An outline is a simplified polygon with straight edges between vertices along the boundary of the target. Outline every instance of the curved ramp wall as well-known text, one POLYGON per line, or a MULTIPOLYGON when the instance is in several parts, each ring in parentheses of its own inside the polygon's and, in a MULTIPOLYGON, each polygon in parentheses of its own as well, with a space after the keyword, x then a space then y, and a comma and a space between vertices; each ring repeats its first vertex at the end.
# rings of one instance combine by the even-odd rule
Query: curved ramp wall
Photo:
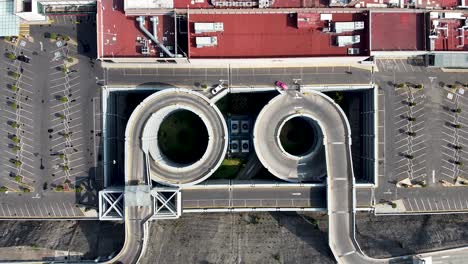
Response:
POLYGON ((146 156, 146 160, 150 162, 147 166, 151 179, 162 184, 180 186, 197 184, 212 175, 220 165, 226 153, 228 144, 227 135, 228 137, 227 127, 224 118, 216 105, 210 103, 209 99, 198 93, 187 89, 176 88, 172 89, 168 89, 155 93, 144 100, 135 111, 139 112, 139 122, 143 122, 141 128, 138 132, 141 137, 141 147, 146 156), (208 142, 207 147, 202 157, 198 160, 190 164, 181 164, 168 159, 160 149, 158 142, 158 132, 162 123, 167 117, 180 110, 186 110, 195 114, 202 120, 206 127, 208 132, 208 142))
POLYGON ((315 97, 307 94, 296 94, 296 92, 288 92, 277 96, 270 101, 262 110, 256 120, 253 134, 255 139, 253 139, 255 150, 262 164, 275 176, 286 181, 293 182, 318 181, 322 179, 326 176, 325 153, 323 143, 323 132, 318 125, 311 125, 314 131, 312 136, 316 137, 314 145, 310 148, 308 152, 300 156, 292 155, 285 150, 282 145, 280 139, 281 130, 288 121, 297 117, 305 119, 307 122, 316 124, 321 117, 329 115, 329 109, 322 109, 321 106, 316 104, 315 97))

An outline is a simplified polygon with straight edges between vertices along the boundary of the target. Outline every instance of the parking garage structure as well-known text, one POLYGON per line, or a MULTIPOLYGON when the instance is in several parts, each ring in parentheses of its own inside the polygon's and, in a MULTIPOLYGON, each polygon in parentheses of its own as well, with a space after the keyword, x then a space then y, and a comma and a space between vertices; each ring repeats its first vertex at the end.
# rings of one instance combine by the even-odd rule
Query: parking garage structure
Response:
MULTIPOLYGON (((326 175, 326 162, 323 141, 324 134, 318 121, 329 116, 330 111, 314 103, 316 95, 305 94, 294 92, 288 92, 277 96, 270 101, 262 110, 257 118, 253 132, 254 136, 253 140, 255 149, 260 161, 270 173, 283 180, 291 182, 306 182, 321 181, 326 175), (299 148, 292 149, 281 139, 289 135, 281 135, 288 132, 284 131, 288 123, 297 121, 302 122, 302 127, 290 127, 293 132, 303 131, 306 140, 302 142, 294 142, 290 145, 299 145, 299 148)), ((303 140, 300 135, 294 134, 291 138, 296 139, 303 140)))
POLYGON ((224 119, 220 111, 215 105, 210 103, 209 99, 199 93, 191 91, 187 89, 171 88, 155 93, 144 100, 134 111, 132 115, 137 114, 139 121, 143 123, 139 132, 141 136, 141 148, 143 152, 146 166, 144 168, 151 179, 161 184, 172 186, 180 186, 197 184, 210 176, 220 165, 226 153, 228 141, 227 137, 228 133, 224 119), (207 143, 201 144, 206 147, 201 156, 187 162, 182 162, 175 160, 164 152, 161 147, 160 136, 159 130, 164 122, 173 115, 181 112, 189 112, 197 116, 203 123, 206 129, 205 138, 199 138, 207 143))

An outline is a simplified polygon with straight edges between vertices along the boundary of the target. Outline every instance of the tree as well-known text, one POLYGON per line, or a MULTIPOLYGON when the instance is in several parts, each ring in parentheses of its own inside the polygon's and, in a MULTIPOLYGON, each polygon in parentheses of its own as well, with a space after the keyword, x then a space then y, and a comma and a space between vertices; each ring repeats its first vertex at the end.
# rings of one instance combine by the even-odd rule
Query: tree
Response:
POLYGON ((11 127, 14 128, 18 128, 19 126, 19 125, 16 121, 12 121, 10 124, 11 127))
POLYGON ((416 120, 416 118, 414 117, 408 117, 407 120, 411 122, 417 121, 416 120))
POLYGON ((52 39, 56 40, 58 36, 56 33, 50 33, 49 36, 50 39, 52 39))
POLYGON ((453 111, 451 112, 457 113, 461 113, 462 109, 461 111, 461 108, 456 108, 451 110, 453 111))
POLYGON ((80 186, 78 186, 75 188, 75 192, 77 193, 81 193, 83 190, 84 189, 80 186))
POLYGON ((68 67, 64 66, 62 68, 61 66, 61 71, 66 74, 67 72, 68 74, 68 67))
POLYGON ((62 170, 66 172, 66 171, 70 171, 68 170, 70 169, 68 165, 63 165, 62 168, 62 170))
POLYGON ((68 57, 67 60, 67 62, 71 63, 75 60, 71 57, 68 57))
POLYGON ((14 84, 10 86, 10 89, 14 92, 16 92, 18 89, 17 85, 14 84))
POLYGON ((0 189, 0 193, 4 193, 8 191, 8 188, 4 186, 1 186, 0 189))
POLYGON ((60 192, 64 190, 64 187, 61 185, 57 185, 55 189, 57 192, 60 192))
POLYGON ((409 154, 405 154, 405 156, 404 154, 405 158, 409 159, 413 159, 415 157, 413 155, 409 154))
POLYGON ((20 151, 21 149, 21 147, 17 145, 14 145, 12 148, 13 151, 20 151))
POLYGON ((22 190, 24 193, 30 193, 31 191, 29 188, 25 187, 23 187, 22 190))
POLYGON ((394 209, 397 208, 397 204, 394 202, 392 202, 390 203, 392 208, 394 209))
POLYGON ((455 145, 452 147, 456 150, 461 150, 464 148, 460 145, 455 145))
POLYGON ((408 106, 412 107, 415 106, 416 106, 416 102, 410 101, 408 101, 408 106))
POLYGON ((9 75, 13 78, 18 79, 20 76, 21 75, 17 72, 9 72, 9 75))
MULTIPOLYGON (((20 167, 22 164, 23 163, 19 160, 15 160, 14 163, 16 167, 20 167)), ((18 175, 17 177, 19 177, 18 175)))
POLYGON ((15 102, 11 102, 10 107, 11 105, 11 108, 15 110, 18 109, 18 104, 15 102))
POLYGON ((453 127, 457 129, 463 128, 462 127, 462 125, 460 124, 453 124, 453 127))
POLYGON ((59 158, 63 160, 65 159, 65 154, 61 153, 60 155, 59 153, 59 158))
POLYGON ((20 143, 20 139, 15 135, 16 136, 11 137, 11 139, 14 143, 19 144, 20 143))
POLYGON ((406 87, 406 84, 404 83, 400 83, 396 85, 396 88, 402 88, 406 87))
POLYGON ((15 60, 17 58, 15 54, 11 52, 7 53, 7 58, 11 60, 15 60))
POLYGON ((63 103, 65 103, 69 102, 69 101, 68 97, 64 96, 61 96, 59 100, 63 103))
POLYGON ((417 133, 410 131, 407 132, 408 136, 409 136, 413 137, 417 135, 415 134, 417 133))
POLYGON ((424 85, 423 87, 423 84, 416 84, 414 87, 417 89, 423 89, 424 85))
POLYGON ((66 35, 61 35, 60 37, 65 41, 69 41, 70 39, 70 37, 66 35))
POLYGON ((20 176, 15 176, 14 179, 16 182, 21 183, 22 181, 22 177, 20 176))
POLYGON ((203 84, 200 86, 204 89, 205 89, 209 86, 207 84, 203 84))

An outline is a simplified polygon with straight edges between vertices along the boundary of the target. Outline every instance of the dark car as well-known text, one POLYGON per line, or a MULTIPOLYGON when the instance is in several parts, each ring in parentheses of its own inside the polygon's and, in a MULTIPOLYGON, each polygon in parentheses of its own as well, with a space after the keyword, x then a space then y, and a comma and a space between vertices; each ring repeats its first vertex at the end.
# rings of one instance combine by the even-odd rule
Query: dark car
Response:
POLYGON ((26 56, 22 55, 18 55, 20 56, 17 56, 17 60, 27 63, 31 62, 30 61, 30 58, 26 56))

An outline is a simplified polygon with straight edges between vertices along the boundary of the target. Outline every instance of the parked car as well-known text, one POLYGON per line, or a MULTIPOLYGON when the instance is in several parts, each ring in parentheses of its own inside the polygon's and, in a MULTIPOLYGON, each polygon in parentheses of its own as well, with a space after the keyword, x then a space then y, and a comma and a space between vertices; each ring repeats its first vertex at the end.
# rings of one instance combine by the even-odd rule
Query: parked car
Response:
POLYGON ((219 84, 219 85, 212 89, 211 92, 214 96, 215 95, 224 88, 222 84, 219 84))
POLYGON ((277 87, 283 90, 287 90, 288 88, 288 86, 284 83, 280 81, 276 81, 275 84, 277 87))
POLYGON ((18 55, 20 56, 17 56, 17 60, 27 63, 31 62, 30 61, 30 58, 26 56, 22 55, 18 55))

